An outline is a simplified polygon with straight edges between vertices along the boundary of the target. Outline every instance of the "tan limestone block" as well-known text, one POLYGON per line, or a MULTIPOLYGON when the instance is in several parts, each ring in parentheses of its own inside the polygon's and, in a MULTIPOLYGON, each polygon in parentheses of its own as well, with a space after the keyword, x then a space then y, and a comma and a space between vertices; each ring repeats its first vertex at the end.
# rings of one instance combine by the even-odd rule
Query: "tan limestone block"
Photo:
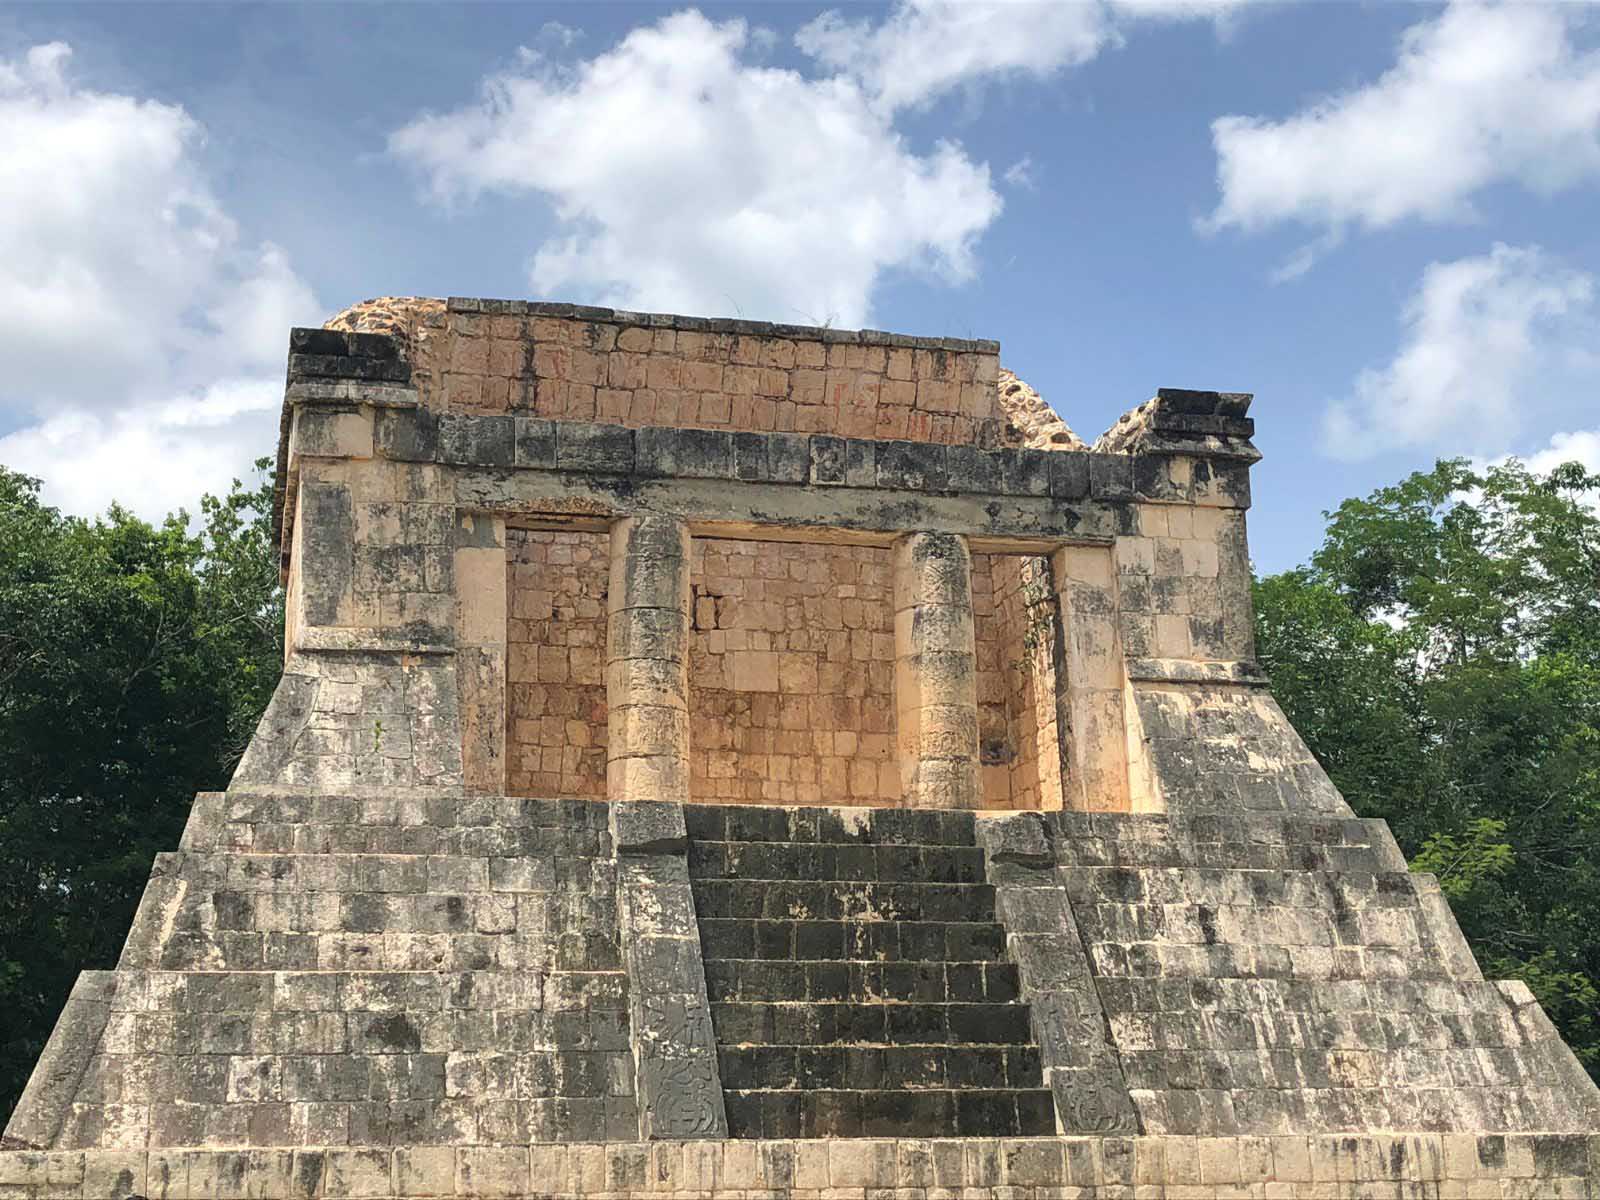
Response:
POLYGON ((530 322, 530 335, 535 342, 563 345, 570 341, 574 323, 570 319, 551 317, 533 317, 530 322))
POLYGON ((666 705, 629 704, 610 708, 608 714, 607 754, 610 759, 637 756, 675 755, 687 757, 689 738, 688 716, 683 708, 666 705))
POLYGON ((529 1189, 528 1149, 524 1147, 510 1146, 459 1147, 456 1151, 456 1194, 461 1196, 484 1197, 525 1197, 529 1189))
POLYGON ((894 542, 892 564, 896 610, 918 605, 941 605, 971 608, 971 557, 964 538, 947 534, 916 533, 901 536, 894 542))
POLYGON ((901 767, 902 791, 907 807, 951 809, 975 809, 981 806, 977 762, 970 760, 929 759, 905 759, 901 767))
POLYGON ((608 758, 606 765, 607 795, 610 800, 651 799, 684 803, 689 799, 689 773, 685 755, 660 755, 647 757, 608 758))
POLYGON ((456 589, 458 637, 462 645, 503 645, 506 639, 507 623, 507 573, 503 548, 460 548, 454 552, 454 570, 456 589))
POLYGON ((1068 546, 1051 555, 1052 576, 1057 589, 1065 589, 1070 582, 1111 591, 1115 578, 1114 558, 1109 549, 1098 547, 1072 547, 1068 546))
POLYGON ((723 390, 724 367, 718 363, 689 360, 682 363, 679 372, 679 386, 685 391, 714 392, 723 390))
POLYGON ((450 372, 466 374, 481 375, 488 373, 489 365, 490 340, 485 337, 470 337, 456 336, 451 338, 448 362, 450 372))
POLYGON ((645 355, 618 350, 608 355, 607 370, 607 381, 612 388, 622 389, 632 391, 646 386, 648 360, 645 355))
POLYGON ((403 1147, 395 1149, 392 1160, 392 1177, 395 1195, 401 1197, 452 1196, 455 1192, 455 1150, 450 1147, 403 1147))
POLYGON ((1082 612, 1069 614, 1065 621, 1068 646, 1067 678, 1069 686, 1091 689, 1108 689, 1121 688, 1124 672, 1115 616, 1082 612))
POLYGON ((1118 538, 1112 551, 1118 574, 1138 574, 1149 575, 1155 572, 1155 547, 1153 539, 1141 537, 1125 537, 1118 538))
POLYGON ((658 391, 678 391, 683 388, 682 375, 683 364, 680 360, 673 358, 657 358, 653 357, 646 360, 646 378, 647 386, 658 391))
POLYGON ((1187 615, 1157 614, 1154 618, 1155 641, 1152 648, 1156 657, 1177 658, 1189 658, 1193 652, 1190 636, 1190 619, 1187 615))
POLYGON ((647 328, 636 326, 629 326, 621 328, 617 336, 616 346, 618 350, 638 354, 649 353, 653 347, 653 331, 647 328))
POLYGON ((975 621, 970 608, 938 604, 925 604, 920 606, 901 608, 895 613, 893 621, 893 645, 896 658, 931 652, 951 652, 972 655, 975 645, 975 621))
POLYGON ((617 707, 631 704, 673 708, 685 708, 688 700, 688 685, 685 664, 680 660, 645 658, 631 658, 611 661, 605 668, 608 706, 617 707))
POLYGON ((799 368, 790 373, 786 394, 797 405, 818 405, 823 403, 827 395, 827 374, 822 370, 799 368))
POLYGON ((1181 544, 1184 572, 1186 576, 1205 578, 1217 578, 1219 568, 1218 549, 1215 542, 1192 540, 1185 540, 1181 544))
POLYGON ((493 376, 508 377, 519 376, 523 373, 526 362, 526 343, 502 339, 495 339, 490 342, 486 374, 493 376))
POLYGON ((641 553, 613 556, 610 567, 610 580, 607 599, 608 611, 614 615, 628 610, 643 608, 665 609, 687 615, 691 601, 691 587, 686 557, 658 557, 641 553))
POLYGON ((916 407, 927 412, 952 413, 959 411, 960 403, 960 393, 958 384, 952 380, 921 378, 917 383, 916 407))

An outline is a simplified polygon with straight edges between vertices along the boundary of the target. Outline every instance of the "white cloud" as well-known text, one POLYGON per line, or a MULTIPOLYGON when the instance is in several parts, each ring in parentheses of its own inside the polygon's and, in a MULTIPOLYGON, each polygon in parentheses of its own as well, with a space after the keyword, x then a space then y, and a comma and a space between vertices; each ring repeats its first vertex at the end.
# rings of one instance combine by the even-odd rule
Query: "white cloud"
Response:
POLYGON ((537 293, 625 306, 857 325, 868 319, 873 288, 886 271, 911 270, 959 283, 974 274, 976 241, 1002 210, 989 168, 948 140, 925 150, 910 147, 895 125, 898 112, 957 87, 1009 76, 1041 76, 1085 60, 1117 40, 1117 20, 1215 14, 1233 3, 999 3, 905 0, 877 25, 828 13, 804 27, 795 40, 823 72, 813 76, 760 64, 763 46, 742 20, 715 22, 690 9, 633 30, 615 48, 564 68, 534 54, 484 80, 480 101, 440 114, 425 114, 390 135, 390 151, 421 172, 432 199, 445 204, 489 193, 545 196, 561 228, 533 254, 531 282, 537 293))
POLYGON ((1554 263, 1536 247, 1518 248, 1497 243, 1487 255, 1428 265, 1404 313, 1406 337, 1394 359, 1383 368, 1366 370, 1357 378, 1351 398, 1330 406, 1323 423, 1330 451, 1337 457, 1363 458, 1395 448, 1435 446, 1454 452, 1480 452, 1505 445, 1518 428, 1520 413, 1542 393, 1559 390, 1543 386, 1574 363, 1564 348, 1583 343, 1595 293, 1594 278, 1554 263))
POLYGON ((973 273, 973 241, 1001 210, 987 170, 950 142, 914 154, 849 79, 808 80, 795 72, 751 65, 742 58, 749 37, 743 21, 716 23, 686 11, 630 33, 618 46, 567 71, 540 65, 486 79, 482 102, 449 113, 422 117, 391 136, 391 149, 425 173, 435 197, 444 200, 492 191, 550 196, 566 233, 538 248, 531 271, 534 289, 624 306, 856 324, 865 318, 872 284, 886 268, 921 268, 958 281, 973 273))
POLYGON ((1033 176, 1034 164, 1031 155, 1025 155, 1006 169, 1002 176, 1003 181, 1010 186, 1032 191, 1035 185, 1033 176))
POLYGON ((1568 432, 1559 432, 1551 436, 1546 445, 1530 453, 1519 456, 1527 467, 1535 473, 1545 473, 1565 463, 1577 461, 1591 474, 1600 474, 1600 430, 1579 430, 1568 432))
POLYGON ((1009 75, 1041 77, 1088 61, 1119 39, 1106 6, 1096 3, 1010 3, 981 0, 918 0, 900 5, 877 26, 865 19, 849 20, 836 11, 827 12, 799 30, 796 45, 822 64, 860 80, 877 105, 889 110, 921 104, 956 86, 1009 75))
POLYGON ((858 78, 878 105, 890 110, 921 105, 954 88, 1010 77, 1044 77, 1094 59, 1102 50, 1121 46, 1129 22, 1225 17, 1246 6, 1249 0, 902 0, 879 25, 830 10, 803 27, 796 36, 797 46, 822 64, 858 78))
POLYGON ((1528 4, 1486 6, 1458 3, 1403 34, 1396 64, 1376 82, 1321 102, 1281 122, 1229 115, 1212 122, 1221 203, 1202 228, 1237 227, 1250 232, 1284 221, 1337 231, 1350 227, 1382 228, 1407 219, 1456 220, 1471 218, 1473 195, 1489 185, 1509 181, 1545 193, 1600 176, 1600 52, 1577 49, 1571 36, 1579 18, 1575 6, 1528 4))
POLYGON ((271 452, 276 441, 283 386, 280 379, 242 378, 221 381, 203 390, 167 401, 105 412, 73 407, 0 439, 0 464, 45 480, 45 501, 69 512, 87 515, 102 512, 113 500, 154 521, 181 507, 196 515, 202 493, 225 494, 233 478, 250 479, 250 463, 271 452))
POLYGON ((288 326, 317 319, 316 298, 272 244, 248 245, 214 194, 197 157, 204 131, 183 108, 137 97, 93 91, 71 79, 69 46, 52 42, 0 63, 0 306, 0 357, 8 366, 0 397, 14 431, 0 440, 0 463, 43 477, 50 502, 84 513, 114 494, 144 516, 160 517, 173 496, 192 507, 203 487, 221 485, 273 446, 273 429, 258 418, 264 387, 280 395, 288 326), (210 452, 185 443, 204 427, 210 452), (231 413, 219 420, 219 402, 231 413))

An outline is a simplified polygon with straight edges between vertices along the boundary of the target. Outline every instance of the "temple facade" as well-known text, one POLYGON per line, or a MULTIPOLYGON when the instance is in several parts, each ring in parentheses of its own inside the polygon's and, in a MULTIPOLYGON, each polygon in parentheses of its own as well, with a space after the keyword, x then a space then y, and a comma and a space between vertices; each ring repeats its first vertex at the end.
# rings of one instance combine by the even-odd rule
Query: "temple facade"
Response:
POLYGON ((513 301, 387 299, 354 306, 322 328, 292 330, 277 474, 277 536, 288 599, 285 674, 227 791, 197 796, 181 846, 159 857, 117 968, 83 973, 0 1145, 0 1198, 615 1196, 1171 1200, 1600 1196, 1600 1094, 1524 985, 1485 980, 1432 877, 1411 872, 1383 821, 1357 819, 1275 703, 1255 662, 1246 521, 1255 451, 1247 394, 1161 389, 1089 446, 999 360, 998 343, 703 319, 513 301))

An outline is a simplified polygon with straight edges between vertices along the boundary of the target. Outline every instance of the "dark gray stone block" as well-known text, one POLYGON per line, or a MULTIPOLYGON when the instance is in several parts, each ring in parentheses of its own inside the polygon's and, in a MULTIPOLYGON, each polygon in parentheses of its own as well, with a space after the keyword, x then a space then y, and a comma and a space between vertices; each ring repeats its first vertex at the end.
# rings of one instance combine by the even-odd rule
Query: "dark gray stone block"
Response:
POLYGON ((557 423, 556 465, 561 469, 603 474, 632 474, 635 464, 634 430, 621 426, 584 422, 564 422, 557 423))

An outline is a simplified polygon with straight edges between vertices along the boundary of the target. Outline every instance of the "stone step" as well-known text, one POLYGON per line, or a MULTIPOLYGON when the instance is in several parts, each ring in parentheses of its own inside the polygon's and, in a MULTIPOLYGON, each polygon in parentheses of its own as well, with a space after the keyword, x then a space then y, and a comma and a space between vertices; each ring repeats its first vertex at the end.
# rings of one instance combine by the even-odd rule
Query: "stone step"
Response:
POLYGON ((1419 877, 1401 869, 1370 872, 1291 870, 1280 871, 1182 865, 1167 867, 1070 866, 1059 871, 1062 882, 1075 906, 1100 904, 1149 905, 1206 904, 1216 907, 1233 906, 1255 911, 1275 907, 1299 907, 1326 913, 1365 908, 1411 908, 1417 904, 1419 877))
POLYGON ((781 841, 695 841, 691 843, 689 852, 691 871, 697 878, 792 879, 819 881, 844 881, 985 883, 985 854, 979 847, 899 844, 881 845, 842 845, 781 841))
POLYGON ((157 861, 165 873, 179 875, 192 887, 249 892, 399 893, 554 892, 565 890, 614 890, 616 866, 608 859, 554 854, 493 856, 306 852, 272 853, 205 851, 158 855, 157 861))
POLYGON ((726 1104, 730 1135, 735 1138, 980 1137, 1045 1136, 1055 1132, 1055 1115, 1051 1093, 1045 1089, 908 1091, 726 1091, 726 1104))
POLYGON ((1010 963, 870 962, 843 960, 793 961, 707 958, 705 966, 708 992, 713 999, 785 1001, 963 1003, 1014 1004, 1019 998, 1020 985, 1016 967, 1010 963))
POLYGON ((127 966, 167 970, 294 971, 607 971, 621 969, 620 951, 614 936, 600 932, 544 932, 536 925, 522 931, 500 933, 344 932, 243 931, 196 929, 176 929, 138 960, 124 959, 127 966))
POLYGON ((1386 823, 1371 819, 1315 817, 1265 813, 1197 814, 1187 816, 1060 812, 1046 818, 1055 831, 1056 854, 1065 866, 1196 866, 1246 870, 1403 870, 1405 865, 1386 823))
POLYGON ((696 913, 702 918, 730 918, 831 921, 873 919, 890 921, 987 923, 995 920, 995 888, 985 883, 886 883, 796 880, 692 879, 696 913))
POLYGON ((1471 980, 1443 957, 1428 957, 1417 944, 1365 945, 1196 944, 1120 943, 1086 939, 1086 946, 1102 993, 1107 981, 1131 979, 1205 982, 1234 977, 1285 982, 1382 980, 1389 981, 1449 982, 1471 980))
POLYGON ((850 1044, 895 1045, 934 1043, 957 1045, 1028 1045, 1032 1038, 1027 1005, 997 1002, 970 1003, 866 1000, 809 1002, 807 1013, 761 1013, 750 1010, 764 1006, 775 1010, 797 1005, 799 1001, 711 994, 713 1011, 722 1013, 724 1023, 715 1026, 720 1044, 850 1044), (809 1038, 788 1040, 788 1035, 799 1028, 813 1031, 809 1038), (757 1040, 770 1033, 764 1043, 757 1040))
POLYGON ((892 844, 969 847, 975 845, 975 815, 970 812, 933 810, 805 807, 784 808, 732 805, 687 805, 685 812, 688 834, 695 841, 760 841, 835 844, 892 844))
POLYGON ((1150 1016, 1166 1013, 1202 1013, 1207 1020, 1234 1019, 1241 1015, 1271 1021, 1284 1014, 1330 1014, 1385 1018, 1412 1013, 1478 1019, 1489 1013, 1498 1025, 1504 1026, 1505 1001, 1498 984, 1479 980, 1455 979, 1283 979, 1226 975, 1203 979, 1181 978, 1097 979, 1095 984, 1108 1013, 1150 1016))
POLYGON ((499 826, 406 824, 390 825, 271 823, 245 824, 225 824, 202 835, 186 836, 179 846, 186 851, 211 850, 230 852, 321 854, 329 853, 432 855, 444 854, 483 858, 488 857, 571 855, 598 857, 609 856, 609 842, 603 830, 564 830, 538 826, 499 826))
POLYGON ((118 968, 109 1004, 110 1012, 150 1016, 181 1013, 396 1013, 419 1014, 511 1011, 550 1014, 569 1011, 620 1011, 626 1008, 627 980, 622 971, 440 970, 319 969, 246 971, 224 970, 141 970, 118 968))
POLYGON ((950 1088, 1007 1089, 1036 1089, 1043 1086, 1039 1052, 1032 1046, 985 1047, 938 1044, 859 1046, 765 1045, 761 1046, 723 1046, 719 1051, 720 1077, 727 1090, 924 1090, 950 1088))
POLYGON ((781 920, 705 917, 698 921, 703 953, 707 958, 833 959, 869 962, 966 963, 1003 961, 1006 949, 1006 930, 996 922, 925 922, 781 920))

